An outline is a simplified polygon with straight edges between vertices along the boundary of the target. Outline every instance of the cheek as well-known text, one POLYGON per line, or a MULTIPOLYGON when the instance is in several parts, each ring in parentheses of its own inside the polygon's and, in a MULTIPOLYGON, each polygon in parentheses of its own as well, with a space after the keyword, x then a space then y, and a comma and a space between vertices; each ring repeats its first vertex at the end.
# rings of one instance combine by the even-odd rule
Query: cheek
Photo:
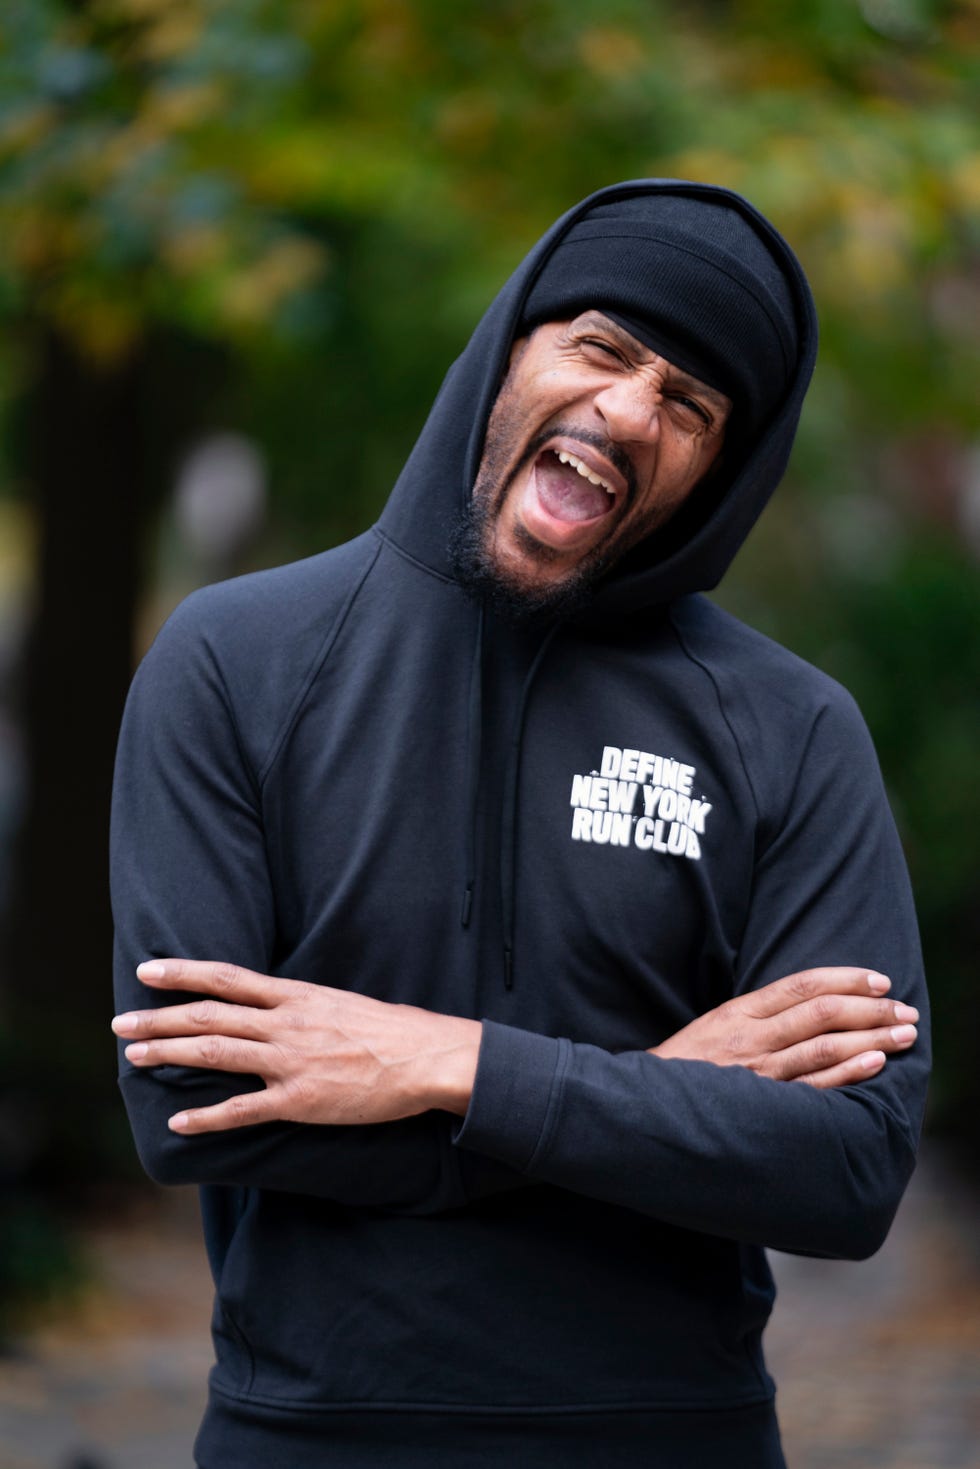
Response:
POLYGON ((673 467, 674 471, 671 478, 678 494, 682 496, 694 489, 711 470, 720 452, 720 445, 713 440, 702 439, 687 447, 684 452, 677 455, 673 467))
POLYGON ((644 523, 647 529, 679 508, 708 473, 718 452, 706 445, 665 446, 658 458, 651 481, 644 492, 637 497, 631 519, 644 523))

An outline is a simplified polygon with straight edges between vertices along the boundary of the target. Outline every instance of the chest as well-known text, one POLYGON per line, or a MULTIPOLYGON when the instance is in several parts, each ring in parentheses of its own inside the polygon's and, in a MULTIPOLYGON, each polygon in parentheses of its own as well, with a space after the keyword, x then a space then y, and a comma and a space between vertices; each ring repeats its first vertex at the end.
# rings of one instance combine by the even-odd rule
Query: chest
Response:
POLYGON ((641 646, 611 647, 568 637, 554 639, 544 657, 473 661, 466 639, 454 643, 454 652, 401 629, 364 647, 342 646, 306 706, 278 769, 269 818, 270 851, 281 917, 283 970, 454 1013, 481 1015, 614 1048, 653 1043, 728 994, 750 887, 756 824, 736 749, 704 682, 664 637, 641 646))

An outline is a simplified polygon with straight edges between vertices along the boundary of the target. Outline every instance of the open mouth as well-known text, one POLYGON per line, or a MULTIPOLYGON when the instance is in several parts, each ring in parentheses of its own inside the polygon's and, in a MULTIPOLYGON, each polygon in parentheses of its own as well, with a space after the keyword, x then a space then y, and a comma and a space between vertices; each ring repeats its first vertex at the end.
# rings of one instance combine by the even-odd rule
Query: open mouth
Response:
POLYGON ((565 449, 551 448, 540 453, 534 465, 534 481, 539 503, 547 515, 560 522, 579 525, 601 519, 616 506, 617 490, 581 457, 565 449))

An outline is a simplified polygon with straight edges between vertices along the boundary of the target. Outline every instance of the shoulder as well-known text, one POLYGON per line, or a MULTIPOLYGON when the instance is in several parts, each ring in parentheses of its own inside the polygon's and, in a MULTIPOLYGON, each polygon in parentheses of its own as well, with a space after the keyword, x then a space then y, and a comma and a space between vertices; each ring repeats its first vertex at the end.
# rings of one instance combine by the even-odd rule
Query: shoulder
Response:
POLYGON ((343 545, 306 559, 200 588, 185 599, 166 622, 159 636, 204 641, 223 662, 232 663, 240 656, 251 662, 259 652, 287 651, 321 634, 342 611, 376 556, 378 539, 369 533, 343 545))
POLYGON ((324 657, 377 553, 379 540, 371 532, 343 545, 304 560, 204 587, 189 595, 164 623, 138 670, 131 697, 161 708, 169 704, 171 718, 199 719, 205 714, 213 724, 221 710, 232 720, 255 768, 259 770, 285 719, 296 706, 324 657))
POLYGON ((670 615, 674 630, 685 653, 717 687, 725 702, 741 714, 770 717, 779 713, 791 719, 808 721, 827 710, 845 717, 860 717, 854 699, 844 686, 779 643, 737 619, 702 596, 690 596, 673 604, 670 615))
POLYGON ((778 643, 745 624, 701 596, 683 598, 671 607, 671 620, 680 646, 711 686, 719 713, 737 746, 760 811, 781 806, 803 771, 815 772, 818 767, 859 768, 866 776, 877 772, 877 758, 863 717, 851 693, 840 683, 778 643))

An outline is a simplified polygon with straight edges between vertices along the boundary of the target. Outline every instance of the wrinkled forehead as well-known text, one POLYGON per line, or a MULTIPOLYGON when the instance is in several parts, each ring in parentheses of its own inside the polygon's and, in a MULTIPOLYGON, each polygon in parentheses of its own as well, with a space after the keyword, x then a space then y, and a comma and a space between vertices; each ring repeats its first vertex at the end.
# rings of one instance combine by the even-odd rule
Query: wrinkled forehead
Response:
POLYGON ((590 307, 580 313, 569 323, 550 323, 556 329, 566 328, 569 333, 601 332, 628 351, 646 355, 647 349, 669 364, 672 381, 681 386, 688 385, 696 388, 724 415, 731 407, 731 399, 722 388, 715 388, 701 375, 676 363, 663 348, 644 322, 632 320, 610 308, 590 307))
POLYGON ((526 300, 519 330, 527 330, 546 320, 568 320, 594 308, 618 321, 653 350, 732 400, 744 431, 756 432, 784 398, 795 373, 799 348, 793 294, 782 265, 751 221, 732 206, 698 197, 657 193, 599 204, 573 225, 542 265, 526 300))

